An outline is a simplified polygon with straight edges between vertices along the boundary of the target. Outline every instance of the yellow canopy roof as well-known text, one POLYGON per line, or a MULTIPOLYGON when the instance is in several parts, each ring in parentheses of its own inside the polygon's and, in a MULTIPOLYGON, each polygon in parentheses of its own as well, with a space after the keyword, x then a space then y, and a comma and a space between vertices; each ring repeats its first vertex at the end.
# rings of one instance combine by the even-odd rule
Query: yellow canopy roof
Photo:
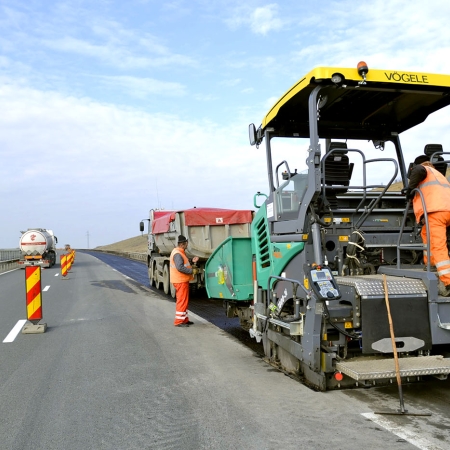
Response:
POLYGON ((292 86, 275 104, 263 119, 262 128, 273 127, 280 135, 309 137, 309 124, 308 103, 310 94, 315 87, 322 86, 320 93, 321 98, 320 117, 318 124, 320 138, 377 139, 387 140, 393 134, 402 132, 422 122, 433 112, 450 104, 450 75, 370 69, 366 75, 366 82, 362 84, 363 79, 356 68, 319 67, 314 69, 292 86), (339 75, 341 81, 332 80, 335 75, 339 75))

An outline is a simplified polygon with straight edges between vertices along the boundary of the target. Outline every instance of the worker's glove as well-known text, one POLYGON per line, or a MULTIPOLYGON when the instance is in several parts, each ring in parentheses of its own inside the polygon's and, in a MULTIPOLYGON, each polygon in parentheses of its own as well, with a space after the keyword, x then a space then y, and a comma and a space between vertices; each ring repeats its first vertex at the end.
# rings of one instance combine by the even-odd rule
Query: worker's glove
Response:
POLYGON ((405 195, 407 200, 410 200, 414 198, 415 194, 415 192, 413 192, 408 188, 403 188, 401 191, 401 193, 405 195))
POLYGON ((193 272, 192 273, 194 276, 198 274, 199 273, 199 269, 197 268, 193 268, 193 272))

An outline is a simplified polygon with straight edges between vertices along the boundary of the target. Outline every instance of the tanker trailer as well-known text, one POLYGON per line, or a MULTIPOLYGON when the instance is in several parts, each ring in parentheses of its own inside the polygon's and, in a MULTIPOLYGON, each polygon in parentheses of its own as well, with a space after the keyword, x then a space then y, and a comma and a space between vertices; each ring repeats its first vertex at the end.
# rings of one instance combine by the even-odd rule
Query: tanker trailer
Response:
POLYGON ((33 228, 26 231, 21 231, 22 235, 19 241, 19 245, 21 252, 21 258, 19 262, 19 267, 23 268, 30 265, 39 265, 42 267, 52 267, 56 262, 56 258, 57 254, 56 249, 57 237, 54 235, 52 230, 37 228, 33 228))
MULTIPOLYGON (((217 247, 228 237, 241 238, 246 238, 250 237, 250 225, 254 214, 249 210, 233 210, 213 208, 193 208, 180 211, 171 211, 151 209, 149 214, 148 239, 148 250, 147 261, 150 286, 154 286, 158 289, 162 288, 166 294, 170 293, 175 299, 175 290, 170 281, 169 259, 172 251, 177 245, 177 239, 180 234, 186 236, 189 242, 186 254, 189 260, 196 256, 200 259, 196 265, 200 271, 191 282, 192 287, 201 288, 205 286, 204 271, 205 263, 217 247)), ((140 231, 144 231, 144 223, 140 222, 140 231)))

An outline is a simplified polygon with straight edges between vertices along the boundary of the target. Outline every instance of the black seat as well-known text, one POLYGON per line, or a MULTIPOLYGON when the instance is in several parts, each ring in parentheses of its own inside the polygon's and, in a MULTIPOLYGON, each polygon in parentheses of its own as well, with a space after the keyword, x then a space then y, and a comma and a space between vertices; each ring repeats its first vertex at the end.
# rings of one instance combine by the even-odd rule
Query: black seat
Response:
MULTIPOLYGON (((347 144, 342 142, 331 142, 327 150, 327 154, 333 150, 333 153, 324 160, 324 184, 327 186, 349 186, 354 164, 349 162, 349 159, 347 153, 347 144)), ((342 189, 333 189, 334 193, 346 193, 347 188, 342 189)))
MULTIPOLYGON (((438 162, 432 162, 435 168, 435 169, 439 171, 442 175, 446 176, 447 167, 447 163, 438 161, 444 161, 444 158, 441 156, 436 156, 432 159, 435 161, 437 160, 438 162)), ((424 148, 424 154, 431 157, 432 154, 438 152, 443 152, 443 146, 440 144, 427 144, 424 148)))

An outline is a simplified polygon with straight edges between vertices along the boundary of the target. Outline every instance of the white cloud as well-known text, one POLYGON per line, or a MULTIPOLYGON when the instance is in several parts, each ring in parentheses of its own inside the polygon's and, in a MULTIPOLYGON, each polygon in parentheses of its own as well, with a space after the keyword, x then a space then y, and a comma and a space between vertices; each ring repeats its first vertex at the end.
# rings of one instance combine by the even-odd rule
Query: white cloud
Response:
POLYGON ((277 31, 283 28, 283 26, 289 21, 286 19, 281 19, 279 16, 279 8, 278 4, 274 3, 263 6, 252 8, 251 5, 241 5, 233 9, 231 14, 225 21, 232 29, 236 29, 242 26, 249 26, 253 33, 265 35, 272 31, 277 31))
POLYGON ((104 84, 115 89, 119 89, 125 91, 130 95, 137 98, 145 98, 151 95, 163 95, 171 97, 174 96, 182 96, 186 94, 185 86, 179 83, 162 81, 150 78, 141 78, 129 76, 101 76, 97 78, 104 84))
POLYGON ((253 32, 257 34, 261 34, 266 35, 270 31, 274 30, 277 31, 283 27, 283 21, 278 16, 278 4, 270 4, 263 7, 259 7, 255 9, 252 13, 250 17, 250 26, 253 32))
POLYGON ((177 54, 172 54, 167 51, 165 52, 159 49, 156 56, 143 52, 138 55, 131 47, 120 46, 113 43, 99 44, 94 44, 88 41, 66 36, 60 39, 55 40, 43 39, 42 44, 48 48, 62 52, 77 54, 96 59, 115 67, 130 69, 157 67, 176 65, 178 66, 193 65, 194 61, 189 57, 177 54))
POLYGON ((238 78, 236 79, 230 79, 224 80, 221 82, 220 83, 221 85, 229 87, 233 87, 241 83, 242 80, 238 78))
MULTIPOLYGON (((439 17, 448 17, 450 13, 450 4, 443 0, 419 4, 405 0, 376 0, 369 5, 350 1, 335 2, 327 5, 327 11, 319 11, 317 15, 316 31, 313 43, 309 38, 308 28, 296 39, 299 50, 293 53, 292 63, 300 63, 312 66, 322 65, 331 66, 355 66, 361 60, 365 60, 372 68, 401 68, 401 70, 415 70, 445 72, 450 72, 450 60, 440 57, 450 50, 450 29, 442 24, 435 11, 439 11, 439 17)), ((306 25, 300 18, 299 26, 306 25)), ((311 26, 310 19, 307 25, 311 26)))
MULTIPOLYGON (((11 84, 0 86, 0 100, 8 115, 3 116, 0 126, 0 156, 3 162, 0 168, 0 185, 7 202, 3 204, 2 211, 9 219, 3 236, 15 236, 14 230, 35 225, 53 228, 60 236, 66 228, 83 237, 87 228, 94 234, 94 228, 113 220, 114 225, 103 230, 105 240, 96 244, 93 237, 91 243, 96 245, 116 241, 133 235, 135 230, 126 231, 134 221, 138 223, 151 207, 182 208, 197 206, 209 206, 235 208, 251 208, 253 193, 265 188, 263 155, 254 161, 253 150, 242 137, 247 124, 239 124, 235 127, 223 128, 213 122, 196 120, 188 121, 168 114, 150 114, 130 108, 99 103, 87 98, 67 97, 52 91, 41 91, 11 84), (17 206, 31 195, 34 201, 27 204, 26 218, 17 206), (32 216, 34 225, 26 223, 32 216)), ((12 242, 0 242, 0 247, 14 246, 12 242)), ((84 244, 68 238, 76 247, 84 244)))
POLYGON ((211 94, 195 94, 194 97, 197 101, 204 102, 209 102, 219 100, 219 98, 217 95, 211 94))

